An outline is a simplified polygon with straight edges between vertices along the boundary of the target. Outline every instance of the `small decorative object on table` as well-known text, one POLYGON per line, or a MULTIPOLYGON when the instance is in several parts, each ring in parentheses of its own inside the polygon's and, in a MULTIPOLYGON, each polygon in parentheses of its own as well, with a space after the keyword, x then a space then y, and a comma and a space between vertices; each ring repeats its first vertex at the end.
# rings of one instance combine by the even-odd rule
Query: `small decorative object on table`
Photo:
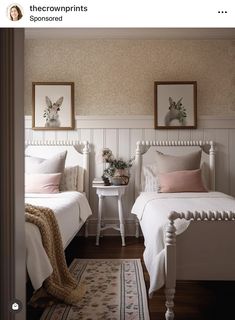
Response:
POLYGON ((129 181, 129 176, 114 176, 109 179, 111 179, 111 183, 114 185, 127 185, 129 181))
POLYGON ((102 174, 102 178, 105 186, 110 186, 111 185, 110 180, 109 178, 103 175, 102 174))
POLYGON ((92 183, 93 186, 104 186, 105 184, 104 185, 104 180, 101 178, 94 178, 94 179, 92 183))
POLYGON ((125 161, 121 158, 115 159, 113 155, 111 150, 108 148, 106 148, 102 150, 102 158, 103 162, 108 164, 108 167, 105 168, 102 177, 106 186, 111 184, 116 185, 127 185, 129 181, 129 171, 128 169, 132 166, 134 159, 134 157, 129 160, 130 161, 125 161))

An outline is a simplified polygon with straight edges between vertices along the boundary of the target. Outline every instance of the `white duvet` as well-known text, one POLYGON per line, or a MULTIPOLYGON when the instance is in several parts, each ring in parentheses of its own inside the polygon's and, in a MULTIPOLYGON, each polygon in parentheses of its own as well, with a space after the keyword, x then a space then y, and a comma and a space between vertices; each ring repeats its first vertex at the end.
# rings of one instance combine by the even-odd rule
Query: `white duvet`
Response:
MULTIPOLYGON (((82 193, 71 191, 53 194, 31 194, 27 193, 25 196, 25 203, 29 203, 33 205, 37 205, 51 208, 54 212, 58 223, 62 238, 64 249, 79 230, 86 220, 92 213, 86 197, 82 193)), ((41 234, 40 233, 38 227, 33 224, 26 222, 25 226, 26 238, 26 262, 28 274, 35 290, 41 287, 43 282, 52 272, 52 267, 42 244, 41 234)))
MULTIPOLYGON (((220 192, 196 193, 166 193, 146 192, 139 195, 135 202, 131 212, 137 215, 144 237, 145 242, 144 261, 150 277, 150 282, 149 295, 151 296, 154 292, 164 285, 165 277, 164 271, 165 269, 165 243, 164 236, 165 228, 168 223, 168 214, 172 211, 186 212, 188 211, 210 211, 234 211, 235 207, 235 199, 232 197, 220 192)), ((175 222, 176 230, 176 234, 179 234, 186 230, 190 222, 178 219, 175 222)))

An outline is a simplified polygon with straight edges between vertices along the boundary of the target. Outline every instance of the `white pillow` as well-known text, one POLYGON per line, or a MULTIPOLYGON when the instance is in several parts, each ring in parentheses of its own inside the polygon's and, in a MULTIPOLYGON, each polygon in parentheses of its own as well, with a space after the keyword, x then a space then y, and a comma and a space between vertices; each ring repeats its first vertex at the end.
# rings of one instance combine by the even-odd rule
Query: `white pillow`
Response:
POLYGON ((65 164, 66 154, 67 156, 67 151, 66 151, 59 153, 52 157, 48 159, 38 158, 37 157, 25 156, 25 173, 43 174, 50 173, 63 173, 65 164))
POLYGON ((84 186, 83 188, 84 182, 84 169, 78 166, 73 166, 69 167, 66 167, 62 176, 60 184, 60 190, 63 191, 76 191, 83 192, 84 190, 84 186))
POLYGON ((201 169, 202 180, 204 185, 207 189, 208 190, 212 189, 211 188, 210 181, 210 168, 208 163, 204 162, 203 162, 200 167, 201 169))
POLYGON ((158 169, 156 164, 152 164, 152 165, 145 166, 143 167, 144 183, 144 189, 143 187, 144 192, 158 192, 159 187, 158 178, 158 169))
POLYGON ((200 167, 202 150, 197 151, 193 152, 183 155, 176 155, 178 156, 168 154, 164 154, 158 151, 156 153, 156 165, 157 163, 159 173, 164 173, 176 171, 193 170, 199 169, 200 167))

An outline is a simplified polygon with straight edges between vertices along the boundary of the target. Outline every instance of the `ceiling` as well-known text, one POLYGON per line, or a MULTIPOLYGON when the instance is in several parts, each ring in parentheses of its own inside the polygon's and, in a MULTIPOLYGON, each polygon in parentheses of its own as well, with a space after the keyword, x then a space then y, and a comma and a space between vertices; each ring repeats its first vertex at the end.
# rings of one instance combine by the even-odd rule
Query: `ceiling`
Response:
POLYGON ((70 39, 157 39, 161 40, 168 39, 180 39, 184 40, 195 39, 235 39, 235 28, 25 28, 25 39, 64 39, 62 38, 70 39))

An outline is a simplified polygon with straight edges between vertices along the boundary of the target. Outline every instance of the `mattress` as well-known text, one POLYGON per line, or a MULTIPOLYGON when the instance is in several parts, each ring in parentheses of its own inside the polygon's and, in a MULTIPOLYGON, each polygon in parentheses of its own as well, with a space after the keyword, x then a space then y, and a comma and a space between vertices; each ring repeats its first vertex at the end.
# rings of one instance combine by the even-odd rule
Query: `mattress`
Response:
MULTIPOLYGON (((27 203, 38 206, 50 207, 54 212, 58 223, 61 234, 64 249, 69 243, 80 229, 87 219, 92 213, 87 200, 84 194, 74 191, 69 191, 53 194, 33 194, 27 193, 25 196, 25 203, 27 203)), ((43 281, 53 272, 52 267, 43 246, 41 236, 38 227, 33 224, 27 222, 25 223, 26 243, 26 264, 29 277, 35 290, 39 289, 42 285, 43 281)))
MULTIPOLYGON (((234 198, 225 194, 220 192, 192 193, 169 193, 143 192, 136 200, 132 209, 132 213, 137 215, 143 233, 145 244, 144 261, 150 277, 150 282, 149 295, 151 296, 154 292, 164 285, 165 277, 164 269, 165 271, 165 229, 168 223, 169 223, 168 216, 171 211, 185 212, 190 211, 234 211, 235 203, 234 198)), ((180 234, 186 230, 190 222, 184 219, 179 219, 175 220, 176 234, 180 234)))

